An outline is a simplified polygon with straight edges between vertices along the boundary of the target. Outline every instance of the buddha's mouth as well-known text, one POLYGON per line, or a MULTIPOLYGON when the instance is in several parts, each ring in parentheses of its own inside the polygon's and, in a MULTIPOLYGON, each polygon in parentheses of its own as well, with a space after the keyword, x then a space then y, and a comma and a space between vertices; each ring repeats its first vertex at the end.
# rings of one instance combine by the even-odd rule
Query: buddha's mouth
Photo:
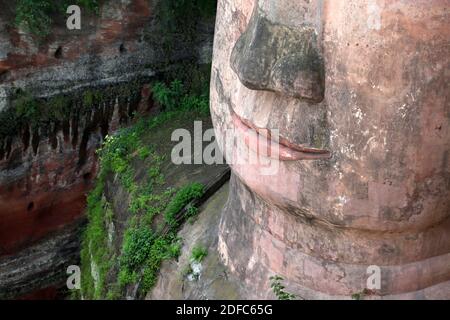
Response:
POLYGON ((281 136, 275 137, 271 129, 262 128, 258 127, 248 120, 240 117, 230 106, 230 113, 235 127, 239 132, 248 148, 252 149, 257 154, 284 161, 309 160, 314 160, 327 159, 331 158, 331 152, 327 150, 307 147, 293 143, 281 136))

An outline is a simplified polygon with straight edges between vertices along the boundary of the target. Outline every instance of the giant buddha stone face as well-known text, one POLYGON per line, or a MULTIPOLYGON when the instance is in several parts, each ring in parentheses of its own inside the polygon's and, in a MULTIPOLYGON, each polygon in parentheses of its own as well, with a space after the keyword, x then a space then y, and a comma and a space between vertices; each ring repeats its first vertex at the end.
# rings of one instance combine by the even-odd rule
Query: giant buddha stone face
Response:
POLYGON ((234 157, 244 161, 232 161, 233 176, 230 197, 221 222, 219 248, 224 263, 245 281, 249 297, 270 297, 269 277, 278 273, 285 279, 288 289, 304 298, 347 297, 368 287, 368 267, 374 265, 381 269, 381 286, 370 291, 374 296, 397 297, 450 297, 450 43, 450 8, 445 0, 419 1, 345 0, 219 0, 212 72, 211 109, 218 142, 234 157), (235 151, 237 143, 224 143, 226 130, 235 130, 236 141, 243 138, 248 128, 269 139, 272 131, 280 132, 276 144, 281 150, 276 174, 263 174, 261 165, 245 162, 247 155, 235 151))

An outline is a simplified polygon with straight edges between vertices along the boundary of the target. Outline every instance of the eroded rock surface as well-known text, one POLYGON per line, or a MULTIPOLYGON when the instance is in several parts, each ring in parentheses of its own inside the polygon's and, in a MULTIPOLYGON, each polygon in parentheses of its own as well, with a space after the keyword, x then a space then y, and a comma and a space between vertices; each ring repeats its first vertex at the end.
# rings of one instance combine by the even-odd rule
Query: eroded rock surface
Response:
MULTIPOLYGON (((168 64, 186 59, 208 63, 208 52, 211 52, 213 27, 211 20, 201 23, 192 43, 188 46, 179 41, 177 46, 167 57, 156 32, 158 26, 155 20, 156 2, 135 0, 131 1, 107 1, 101 7, 98 15, 82 11, 82 30, 66 30, 65 17, 56 17, 51 34, 45 40, 38 40, 25 31, 13 26, 15 1, 1 1, 0 24, 0 112, 11 110, 16 94, 25 92, 34 98, 44 102, 55 97, 70 97, 64 102, 70 113, 63 121, 50 121, 36 126, 28 123, 14 129, 13 134, 0 134, 0 256, 8 255, 9 266, 15 266, 13 259, 24 255, 27 248, 70 225, 77 225, 83 218, 87 192, 90 188, 97 172, 97 157, 95 153, 106 134, 110 134, 122 126, 129 124, 134 112, 147 113, 155 110, 148 83, 156 75, 167 68, 168 64)), ((33 258, 44 259, 53 253, 58 248, 50 246, 38 246, 33 258)), ((0 293, 26 291, 14 289, 12 282, 2 281, 0 285, 0 293)), ((16 282, 22 285, 32 277, 32 268, 23 273, 23 280, 18 273, 16 282)), ((29 285, 31 291, 52 284, 41 281, 39 285, 29 285)), ((8 277, 12 267, 7 269, 0 269, 0 278, 8 277)), ((58 268, 53 259, 41 267, 58 268)))
POLYGON ((82 227, 82 223, 78 223, 70 226, 31 246, 12 256, 4 256, 0 258, 0 288, 4 288, 0 291, 0 299, 7 299, 21 297, 25 299, 52 299, 58 296, 58 290, 66 283, 67 275, 67 268, 72 265, 79 265, 79 260, 80 234, 82 227))

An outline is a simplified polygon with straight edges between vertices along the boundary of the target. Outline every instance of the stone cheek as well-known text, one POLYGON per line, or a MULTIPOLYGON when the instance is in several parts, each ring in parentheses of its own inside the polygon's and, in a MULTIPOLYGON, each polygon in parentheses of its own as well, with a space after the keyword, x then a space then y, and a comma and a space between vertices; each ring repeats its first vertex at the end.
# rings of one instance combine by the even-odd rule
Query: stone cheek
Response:
MULTIPOLYGON (((329 139, 329 149, 334 154, 330 161, 305 162, 281 164, 279 174, 273 177, 261 177, 258 167, 232 165, 234 175, 229 202, 223 213, 220 234, 224 263, 246 283, 249 297, 270 297, 268 278, 275 274, 283 275, 288 288, 306 298, 347 297, 366 288, 367 267, 378 264, 382 270, 382 285, 375 297, 427 298, 448 296, 450 289, 450 218, 449 158, 450 138, 448 74, 444 71, 449 66, 447 40, 449 31, 444 22, 449 15, 443 4, 436 2, 432 6, 392 3, 381 6, 373 1, 328 1, 323 8, 323 45, 325 85, 324 100, 318 104, 289 103, 286 91, 270 88, 279 45, 269 39, 282 39, 269 23, 236 0, 222 0, 219 4, 216 32, 211 95, 213 121, 219 138, 231 124, 228 108, 262 128, 278 125, 285 136, 296 142, 294 133, 304 132, 306 125, 316 129, 318 124, 304 114, 306 109, 311 115, 322 108, 326 115, 321 123, 329 139)), ((264 1, 252 1, 256 5, 264 1)))

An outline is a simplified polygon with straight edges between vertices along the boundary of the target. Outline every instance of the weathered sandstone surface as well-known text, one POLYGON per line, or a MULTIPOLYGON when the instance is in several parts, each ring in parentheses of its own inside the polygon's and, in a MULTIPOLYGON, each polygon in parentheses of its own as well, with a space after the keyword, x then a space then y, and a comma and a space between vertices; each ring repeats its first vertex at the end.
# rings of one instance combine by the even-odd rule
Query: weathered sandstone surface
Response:
POLYGON ((15 134, 0 140, 0 257, 7 268, 0 268, 0 296, 12 296, 18 293, 22 294, 52 285, 64 283, 63 278, 52 275, 26 284, 31 279, 60 268, 64 264, 70 265, 77 262, 75 233, 70 243, 55 241, 62 231, 79 224, 83 217, 86 193, 91 187, 97 171, 96 150, 105 136, 128 124, 134 113, 148 113, 156 108, 153 104, 148 84, 150 80, 167 67, 166 63, 192 59, 208 64, 208 54, 211 50, 213 28, 211 23, 206 22, 200 25, 193 45, 189 47, 181 44, 166 57, 155 32, 158 27, 155 23, 155 2, 135 0, 131 1, 106 1, 97 15, 82 12, 82 30, 66 30, 64 17, 56 18, 52 32, 44 41, 40 41, 14 26, 14 1, 1 1, 0 20, 0 113, 12 109, 13 99, 19 89, 42 101, 61 96, 68 98, 70 116, 63 121, 51 121, 41 126, 22 125, 15 134), (70 247, 70 254, 49 260, 37 268, 29 268, 35 264, 29 259, 44 260, 58 252, 66 253, 66 244, 70 247), (91 91, 103 93, 101 97, 84 99, 91 91), (30 248, 34 248, 28 260, 24 258, 30 248))

